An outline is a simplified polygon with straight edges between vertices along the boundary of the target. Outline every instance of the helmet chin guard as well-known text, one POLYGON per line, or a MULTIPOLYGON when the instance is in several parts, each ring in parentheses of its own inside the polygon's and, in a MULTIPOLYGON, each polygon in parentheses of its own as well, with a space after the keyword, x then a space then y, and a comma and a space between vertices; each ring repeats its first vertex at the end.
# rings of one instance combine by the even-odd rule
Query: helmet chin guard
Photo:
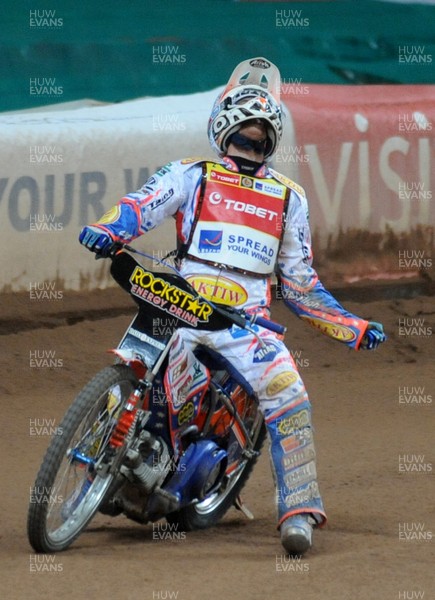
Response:
POLYGON ((227 153, 230 137, 234 133, 238 131, 246 122, 255 119, 260 119, 265 124, 269 141, 266 147, 264 158, 269 159, 273 155, 282 136, 282 113, 280 103, 280 90, 281 80, 278 68, 272 63, 264 58, 259 57, 244 61, 237 66, 233 72, 227 85, 221 95, 215 101, 208 125, 208 134, 211 145, 220 157, 227 153))

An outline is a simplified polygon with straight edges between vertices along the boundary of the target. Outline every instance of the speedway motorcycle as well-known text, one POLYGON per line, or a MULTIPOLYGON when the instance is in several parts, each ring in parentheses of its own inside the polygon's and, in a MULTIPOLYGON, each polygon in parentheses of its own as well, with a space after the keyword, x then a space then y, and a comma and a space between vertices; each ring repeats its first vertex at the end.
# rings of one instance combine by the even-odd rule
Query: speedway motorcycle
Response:
POLYGON ((111 516, 122 514, 142 524, 164 519, 181 532, 214 526, 233 504, 250 517, 240 498, 240 492, 249 477, 265 437, 265 427, 255 394, 250 385, 222 355, 201 344, 192 351, 186 349, 178 332, 180 326, 209 331, 231 328, 258 337, 259 326, 284 334, 285 327, 259 316, 214 304, 197 293, 193 287, 177 273, 155 272, 145 268, 131 255, 141 253, 126 244, 111 251, 111 275, 120 286, 129 293, 137 305, 138 310, 117 348, 111 351, 116 355, 114 363, 100 371, 79 393, 67 411, 48 447, 35 481, 28 513, 28 539, 36 552, 55 552, 65 550, 84 530, 98 511, 111 516))

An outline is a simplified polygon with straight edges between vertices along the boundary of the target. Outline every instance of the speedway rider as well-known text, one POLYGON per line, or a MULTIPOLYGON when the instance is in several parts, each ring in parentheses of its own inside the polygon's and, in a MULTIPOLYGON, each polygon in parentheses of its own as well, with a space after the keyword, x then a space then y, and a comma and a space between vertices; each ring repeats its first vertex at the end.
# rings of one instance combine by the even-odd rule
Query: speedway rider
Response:
MULTIPOLYGON (((260 312, 267 317, 271 298, 271 276, 276 269, 281 281, 284 303, 299 317, 325 334, 355 349, 374 349, 385 339, 381 324, 364 320, 346 311, 321 284, 312 265, 307 200, 301 187, 268 166, 282 136, 282 116, 279 93, 280 75, 277 67, 261 57, 242 62, 234 71, 224 91, 216 100, 209 120, 208 133, 211 146, 222 159, 215 163, 200 159, 187 159, 170 163, 148 179, 139 191, 128 194, 96 223, 82 229, 79 240, 87 248, 104 256, 114 242, 128 242, 159 225, 170 215, 176 218, 179 271, 198 291, 212 301, 260 312)), ((196 332, 192 329, 182 329, 184 344, 207 344, 224 355, 250 383, 256 391, 271 442, 271 460, 277 492, 278 522, 283 546, 290 555, 303 555, 312 545, 312 527, 324 525, 326 517, 317 481, 310 403, 295 363, 280 336, 259 326, 258 333, 265 344, 261 345, 253 336, 235 327, 229 330, 214 332, 196 332)))

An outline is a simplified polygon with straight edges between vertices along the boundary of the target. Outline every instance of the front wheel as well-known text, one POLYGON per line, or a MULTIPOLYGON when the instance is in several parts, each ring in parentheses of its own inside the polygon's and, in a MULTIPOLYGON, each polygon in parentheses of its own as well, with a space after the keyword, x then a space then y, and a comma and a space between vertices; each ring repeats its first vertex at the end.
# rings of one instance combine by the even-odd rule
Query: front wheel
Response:
POLYGON ((114 476, 109 473, 100 476, 95 469, 95 465, 106 449, 120 413, 127 400, 137 384, 137 379, 132 370, 124 365, 115 365, 103 369, 83 388, 67 411, 45 454, 32 491, 28 513, 28 540, 36 552, 53 552, 65 550, 79 535, 85 528, 97 511, 107 492, 114 476))

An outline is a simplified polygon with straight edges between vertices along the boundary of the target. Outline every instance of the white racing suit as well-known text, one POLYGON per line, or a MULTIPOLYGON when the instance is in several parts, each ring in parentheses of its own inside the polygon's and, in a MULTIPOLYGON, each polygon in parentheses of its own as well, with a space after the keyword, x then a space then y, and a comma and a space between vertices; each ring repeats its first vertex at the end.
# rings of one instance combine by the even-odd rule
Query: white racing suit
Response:
MULTIPOLYGON (((264 165, 252 176, 240 174, 237 166, 228 156, 219 164, 192 158, 170 163, 148 179, 140 190, 125 197, 95 224, 110 234, 115 241, 127 242, 158 226, 169 216, 176 217, 178 242, 182 249, 179 270, 198 292, 212 301, 268 315, 271 298, 271 276, 276 268, 281 280, 284 303, 298 316, 325 334, 358 350, 368 322, 349 313, 324 289, 313 269, 307 206, 304 190, 295 183, 264 165)), ((263 328, 255 326, 264 344, 260 344, 251 334, 234 326, 231 330, 215 332, 197 332, 188 328, 180 330, 186 345, 205 344, 224 355, 253 387, 257 394, 271 443, 271 458, 274 474, 278 512, 278 526, 289 516, 300 513, 310 513, 318 525, 322 525, 326 518, 317 481, 310 402, 294 361, 281 337, 263 328)))

